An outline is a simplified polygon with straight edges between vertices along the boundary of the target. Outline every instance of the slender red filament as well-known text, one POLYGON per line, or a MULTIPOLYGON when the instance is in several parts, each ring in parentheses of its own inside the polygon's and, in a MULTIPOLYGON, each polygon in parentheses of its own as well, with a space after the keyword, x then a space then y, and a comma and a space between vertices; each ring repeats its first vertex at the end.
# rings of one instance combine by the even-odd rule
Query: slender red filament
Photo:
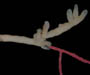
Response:
POLYGON ((59 68, 60 72, 59 70, 60 74, 61 75, 63 75, 62 70, 62 52, 60 52, 59 57, 59 68))
POLYGON ((49 48, 59 52, 60 53, 59 56, 59 71, 60 75, 63 75, 62 68, 62 54, 64 53, 71 56, 76 59, 84 63, 90 64, 90 61, 83 58, 79 56, 74 53, 72 53, 63 49, 58 48, 53 46, 50 46, 49 48))

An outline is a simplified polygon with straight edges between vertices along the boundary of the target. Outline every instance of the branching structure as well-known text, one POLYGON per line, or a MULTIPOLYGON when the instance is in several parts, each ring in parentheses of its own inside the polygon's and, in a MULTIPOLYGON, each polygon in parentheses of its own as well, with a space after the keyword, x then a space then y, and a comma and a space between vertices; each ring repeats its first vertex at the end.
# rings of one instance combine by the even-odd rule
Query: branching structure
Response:
POLYGON ((27 44, 32 45, 38 46, 42 48, 48 50, 46 49, 51 49, 56 50, 60 52, 59 60, 60 66, 59 64, 59 69, 60 75, 64 74, 62 72, 62 63, 61 65, 62 55, 63 53, 67 54, 85 63, 86 63, 90 64, 90 61, 84 59, 75 54, 72 53, 65 50, 60 49, 53 46, 51 46, 51 42, 47 41, 48 38, 52 38, 53 37, 58 36, 67 31, 73 27, 77 25, 81 22, 83 21, 86 16, 88 12, 87 10, 83 10, 81 14, 79 15, 78 7, 77 4, 74 6, 74 10, 73 11, 70 9, 67 10, 67 14, 66 12, 68 22, 61 24, 58 25, 58 27, 52 30, 48 31, 48 30, 50 26, 49 22, 47 21, 45 21, 45 22, 42 29, 41 28, 37 29, 37 31, 33 36, 33 38, 29 38, 24 36, 19 36, 7 35, 3 34, 5 35, 0 35, 0 41, 5 42, 14 42, 27 44))
POLYGON ((63 75, 62 68, 62 55, 63 53, 69 55, 78 60, 84 63, 90 64, 90 61, 83 58, 79 56, 74 53, 72 53, 63 49, 58 48, 53 46, 50 46, 49 48, 59 52, 59 71, 60 75, 63 75))

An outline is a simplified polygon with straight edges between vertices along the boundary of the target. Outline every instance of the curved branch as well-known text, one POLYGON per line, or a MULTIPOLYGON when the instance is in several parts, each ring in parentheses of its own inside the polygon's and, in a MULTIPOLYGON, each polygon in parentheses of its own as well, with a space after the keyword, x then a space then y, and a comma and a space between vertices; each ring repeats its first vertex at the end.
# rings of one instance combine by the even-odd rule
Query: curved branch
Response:
POLYGON ((76 59, 84 63, 90 64, 90 61, 83 58, 79 56, 74 53, 72 53, 63 49, 58 48, 53 46, 50 47, 50 48, 57 51, 64 53, 71 56, 76 59))
MULTIPOLYGON (((33 38, 29 38, 24 36, 10 35, 0 35, 0 41, 3 42, 10 42, 23 43, 25 44, 38 46, 44 49, 49 49, 45 46, 50 46, 52 44, 50 42, 46 41, 41 41, 41 39, 36 39, 39 41, 35 41, 37 40, 33 38)), ((38 38, 37 36, 36 38, 38 38)))
POLYGON ((50 38, 60 35, 65 32, 69 30, 73 27, 77 25, 84 20, 84 19, 88 13, 88 11, 87 10, 83 10, 81 14, 79 16, 78 13, 79 13, 78 9, 78 5, 76 4, 74 7, 73 13, 71 9, 68 9, 67 11, 67 15, 66 13, 68 22, 62 24, 58 24, 60 25, 56 28, 48 32, 47 37, 48 38, 50 38))

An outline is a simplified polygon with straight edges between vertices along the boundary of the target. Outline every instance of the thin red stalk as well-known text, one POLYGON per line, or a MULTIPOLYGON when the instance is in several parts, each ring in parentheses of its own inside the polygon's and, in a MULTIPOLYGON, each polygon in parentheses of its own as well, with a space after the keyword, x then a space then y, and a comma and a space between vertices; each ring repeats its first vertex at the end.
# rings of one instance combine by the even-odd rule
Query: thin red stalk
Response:
POLYGON ((55 50, 55 51, 59 51, 59 71, 60 75, 63 75, 62 68, 62 55, 63 53, 67 54, 80 61, 84 63, 86 63, 90 64, 90 61, 83 58, 79 56, 74 53, 72 53, 63 49, 58 48, 53 46, 51 46, 48 48, 55 50))
POLYGON ((62 68, 62 52, 60 52, 59 57, 59 71, 60 75, 63 75, 62 68))
POLYGON ((74 53, 72 53, 63 49, 58 48, 53 46, 50 47, 50 48, 57 51, 67 54, 80 61, 84 63, 86 63, 90 64, 90 61, 83 58, 79 56, 74 53))

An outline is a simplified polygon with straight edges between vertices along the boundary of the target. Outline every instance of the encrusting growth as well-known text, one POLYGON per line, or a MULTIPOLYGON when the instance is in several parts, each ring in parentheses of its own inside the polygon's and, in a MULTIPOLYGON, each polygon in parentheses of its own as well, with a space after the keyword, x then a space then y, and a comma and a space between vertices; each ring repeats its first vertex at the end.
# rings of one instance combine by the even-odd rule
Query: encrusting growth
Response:
POLYGON ((62 23, 64 24, 59 24, 58 27, 52 30, 48 31, 49 27, 50 27, 50 23, 47 21, 45 21, 42 29, 38 28, 40 29, 37 29, 37 31, 33 36, 33 38, 29 38, 24 36, 7 35, 3 34, 5 35, 0 35, 0 41, 5 42, 11 42, 24 43, 25 44, 38 46, 44 49, 49 50, 47 49, 52 49, 60 52, 59 61, 59 69, 60 75, 64 74, 62 72, 62 63, 61 65, 62 57, 63 52, 64 53, 69 55, 73 57, 74 58, 75 58, 80 61, 86 63, 90 64, 90 61, 87 60, 82 58, 83 57, 80 57, 77 55, 73 53, 67 51, 63 49, 57 48, 53 46, 50 45, 52 45, 51 42, 47 41, 48 38, 50 38, 61 35, 63 33, 69 30, 73 27, 77 25, 81 22, 83 21, 86 16, 88 12, 87 10, 83 10, 79 16, 78 6, 79 5, 75 4, 73 12, 71 9, 69 9, 67 10, 67 14, 66 12, 68 22, 62 23))

